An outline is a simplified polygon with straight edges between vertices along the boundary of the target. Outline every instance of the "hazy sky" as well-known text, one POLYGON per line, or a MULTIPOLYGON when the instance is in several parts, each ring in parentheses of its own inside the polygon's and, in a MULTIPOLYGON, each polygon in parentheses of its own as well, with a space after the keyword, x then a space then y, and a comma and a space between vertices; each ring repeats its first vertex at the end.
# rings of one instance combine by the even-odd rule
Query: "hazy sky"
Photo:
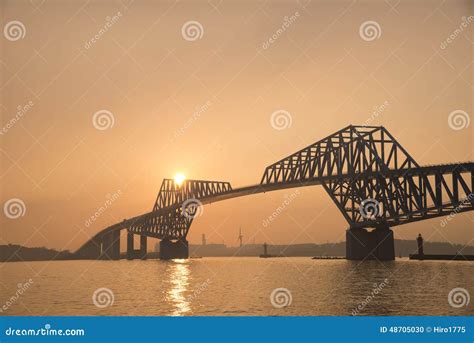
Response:
MULTIPOLYGON (((1 215, 0 244, 10 243, 75 250, 91 236, 110 224, 151 210, 163 178, 182 172, 189 178, 229 181, 234 187, 259 183, 266 166, 350 124, 384 125, 421 165, 473 160, 473 123, 452 128, 447 120, 451 112, 465 120, 472 119, 473 79, 474 6, 472 1, 177 1, 20 1, 0 1, 2 36, 0 40, 1 178, 1 206, 11 199, 20 199, 26 205, 24 215, 14 219, 1 215), (279 110, 288 111, 292 124, 280 131, 271 126, 271 114, 279 110), (112 203, 90 226, 85 223, 110 198, 112 203)), ((188 239, 199 243, 204 232, 209 241, 237 245, 238 228, 242 226, 245 242, 293 243, 343 241, 347 224, 322 187, 301 188, 282 214, 266 227, 261 224, 295 189, 229 200, 204 207, 204 215, 193 222, 188 239)), ((444 228, 440 218, 394 228, 396 238, 413 239, 420 231, 427 240, 466 243, 473 239, 473 212, 458 215, 444 228)))

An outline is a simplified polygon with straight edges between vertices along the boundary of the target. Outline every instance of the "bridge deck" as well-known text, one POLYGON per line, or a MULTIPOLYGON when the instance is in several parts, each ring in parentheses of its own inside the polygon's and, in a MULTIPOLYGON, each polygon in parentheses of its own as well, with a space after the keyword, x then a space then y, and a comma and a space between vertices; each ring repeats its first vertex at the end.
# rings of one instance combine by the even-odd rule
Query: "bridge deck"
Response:
MULTIPOLYGON (((353 181, 358 179, 362 179, 403 177, 409 175, 421 175, 426 176, 435 175, 440 173, 445 174, 457 172, 459 173, 468 172, 473 173, 474 169, 474 162, 466 162, 454 164, 431 165, 406 169, 392 170, 384 173, 378 172, 368 172, 350 175, 345 174, 334 176, 322 176, 302 181, 268 184, 261 184, 246 186, 229 190, 220 194, 201 198, 198 199, 203 205, 234 198, 284 189, 309 186, 314 185, 319 185, 324 182, 336 179, 353 181)), ((150 218, 162 215, 182 205, 178 204, 146 213, 124 220, 121 222, 106 228, 98 233, 82 246, 77 252, 87 248, 88 243, 99 240, 106 235, 113 231, 127 229, 143 222, 150 218)), ((453 208, 447 208, 444 210, 436 212, 436 209, 427 208, 426 210, 430 213, 430 218, 447 215, 453 208)), ((413 215, 408 218, 405 218, 403 224, 420 220, 427 219, 422 216, 413 215)), ((459 208, 459 212, 472 210, 473 206, 464 206, 459 208)), ((400 225, 399 218, 394 218, 392 225, 400 225)), ((147 236, 159 238, 156 234, 145 232, 147 236)))
MULTIPOLYGON (((316 178, 310 179, 303 182, 300 181, 288 183, 264 184, 258 184, 236 188, 224 193, 207 197, 200 198, 199 200, 203 205, 234 198, 285 189, 309 186, 322 184, 324 181, 333 180, 335 176, 324 176, 316 178)), ((382 176, 387 177, 400 177, 406 175, 433 175, 440 172, 445 173, 450 173, 456 170, 463 172, 474 170, 474 162, 464 162, 466 163, 434 165, 431 165, 408 169, 394 170, 384 174, 373 172, 354 175, 344 174, 336 177, 344 179, 353 180, 355 178, 373 178, 382 176)), ((160 214, 173 208, 176 206, 160 209, 156 211, 151 211, 147 213, 127 219, 122 222, 111 226, 103 230, 99 234, 112 230, 122 229, 147 218, 147 216, 160 214)))
POLYGON ((196 205, 203 205, 234 198, 285 189, 318 185, 322 185, 351 228, 374 228, 382 226, 394 226, 447 215, 454 211, 460 212, 474 210, 473 186, 474 182, 474 163, 470 162, 420 166, 384 127, 368 127, 351 125, 267 167, 260 183, 233 189, 229 182, 200 180, 188 180, 178 185, 173 179, 164 179, 152 211, 128 219, 104 229, 83 246, 84 250, 97 251, 105 246, 112 246, 116 251, 116 245, 110 244, 110 240, 117 236, 118 230, 127 230, 131 238, 133 234, 164 239, 185 239, 198 209, 196 205))
POLYGON ((321 176, 316 178, 308 179, 304 181, 299 181, 282 183, 264 184, 258 184, 236 188, 228 192, 199 199, 202 204, 208 204, 213 202, 220 201, 243 196, 291 188, 303 187, 315 185, 320 185, 324 182, 336 179, 352 180, 360 178, 376 178, 381 176, 384 177, 401 177, 405 175, 433 175, 440 172, 443 173, 450 173, 456 170, 461 172, 472 171, 474 168, 474 162, 466 162, 464 163, 453 164, 431 165, 406 169, 392 170, 387 173, 375 172, 371 172, 349 175, 351 174, 344 174, 337 176, 321 176))

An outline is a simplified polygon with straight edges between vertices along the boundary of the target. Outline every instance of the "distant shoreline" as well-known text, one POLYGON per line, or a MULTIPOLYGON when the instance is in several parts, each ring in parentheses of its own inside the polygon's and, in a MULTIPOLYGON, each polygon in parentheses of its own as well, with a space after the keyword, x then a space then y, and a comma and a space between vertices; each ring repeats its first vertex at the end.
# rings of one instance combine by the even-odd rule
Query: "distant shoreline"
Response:
MULTIPOLYGON (((8 244, 10 245, 0 245, 0 262, 42 261, 65 260, 82 260, 73 253, 67 250, 63 251, 41 247, 26 247, 18 245, 8 244)), ((277 256, 296 257, 333 256, 345 256, 345 242, 339 242, 337 243, 313 244, 314 243, 283 245, 268 245, 268 254, 277 256)), ((245 244, 241 247, 228 247, 223 244, 218 244, 196 245, 190 244, 190 257, 259 257, 263 252, 263 248, 261 244, 245 244)), ((425 253, 432 254, 456 254, 460 252, 465 255, 474 255, 474 246, 464 246, 461 244, 451 245, 450 243, 438 242, 424 242, 425 253)), ((415 240, 395 240, 396 257, 407 257, 411 254, 417 254, 417 248, 415 240)), ((151 259, 159 257, 158 248, 154 252, 149 251, 147 257, 151 259)), ((125 258, 127 253, 122 252, 120 257, 125 258)))

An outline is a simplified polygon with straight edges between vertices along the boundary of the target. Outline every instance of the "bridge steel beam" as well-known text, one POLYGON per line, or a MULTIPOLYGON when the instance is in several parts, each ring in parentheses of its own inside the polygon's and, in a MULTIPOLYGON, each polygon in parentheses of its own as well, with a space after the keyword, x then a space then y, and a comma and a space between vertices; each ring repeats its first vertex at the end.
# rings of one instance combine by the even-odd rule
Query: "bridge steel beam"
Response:
MULTIPOLYGON (((144 257, 143 251, 146 247, 146 237, 154 237, 162 240, 160 244, 163 259, 187 257, 189 253, 186 238, 193 220, 201 213, 200 205, 242 196, 282 189, 314 185, 322 185, 345 218, 350 228, 346 236, 349 241, 347 255, 359 259, 361 254, 368 258, 392 259, 393 235, 390 228, 407 223, 474 210, 474 162, 444 165, 420 166, 383 126, 356 126, 350 125, 327 137, 267 167, 259 184, 235 189, 227 182, 195 180, 186 180, 180 185, 169 179, 164 179, 152 211, 114 225, 104 230, 127 229, 127 258, 144 257), (370 248, 383 246, 386 252, 361 249, 356 241, 364 242, 370 248), (133 233, 141 236, 141 248, 136 252, 133 247, 133 233)), ((100 252, 101 232, 79 249, 76 255, 98 258, 100 252)))
POLYGON ((265 187, 299 183, 303 185, 319 180, 350 226, 346 236, 347 259, 378 258, 382 260, 394 259, 393 234, 389 228, 394 226, 431 218, 467 211, 474 209, 473 181, 474 163, 467 163, 421 167, 384 127, 351 126, 351 125, 267 167, 261 180, 261 186, 265 187), (380 245, 384 247, 384 253, 379 249, 380 245), (366 228, 376 228, 367 232, 366 228))
POLYGON ((176 184, 173 179, 164 179, 152 211, 133 223, 130 227, 131 232, 145 236, 171 240, 185 240, 194 218, 200 214, 202 204, 198 199, 225 193, 232 191, 231 184, 227 182, 194 180, 186 180, 180 185, 176 184))
POLYGON ((474 170, 474 163, 467 163, 421 167, 415 161, 384 127, 371 127, 349 126, 267 167, 261 181, 262 187, 299 183, 303 185, 319 180, 347 221, 351 228, 374 228, 384 225, 394 226, 445 215, 455 210, 461 212, 473 209, 472 200, 472 177, 474 170))

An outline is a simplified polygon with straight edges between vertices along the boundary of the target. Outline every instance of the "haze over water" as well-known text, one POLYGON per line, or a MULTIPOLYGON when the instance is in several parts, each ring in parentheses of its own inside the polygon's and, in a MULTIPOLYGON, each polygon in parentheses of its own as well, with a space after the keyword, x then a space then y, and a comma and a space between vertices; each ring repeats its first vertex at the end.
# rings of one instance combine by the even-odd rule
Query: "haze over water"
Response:
POLYGON ((452 288, 474 284, 474 264, 470 262, 444 261, 414 261, 399 259, 393 262, 332 260, 313 260, 307 257, 262 259, 254 257, 220 257, 199 259, 164 261, 155 260, 20 262, 0 264, 1 277, 6 281, 0 291, 0 300, 9 299, 17 291, 19 283, 23 284, 31 279, 31 285, 2 315, 134 315, 163 316, 269 315, 273 316, 290 315, 352 315, 354 309, 361 305, 360 315, 474 315, 474 302, 459 308, 453 308, 448 302, 448 293, 452 288), (269 297, 276 288, 286 288, 291 296, 291 302, 284 298, 288 306, 281 308, 274 307, 269 297), (113 296, 113 301, 96 299, 103 308, 94 305, 93 295, 99 288, 108 288, 113 296))

